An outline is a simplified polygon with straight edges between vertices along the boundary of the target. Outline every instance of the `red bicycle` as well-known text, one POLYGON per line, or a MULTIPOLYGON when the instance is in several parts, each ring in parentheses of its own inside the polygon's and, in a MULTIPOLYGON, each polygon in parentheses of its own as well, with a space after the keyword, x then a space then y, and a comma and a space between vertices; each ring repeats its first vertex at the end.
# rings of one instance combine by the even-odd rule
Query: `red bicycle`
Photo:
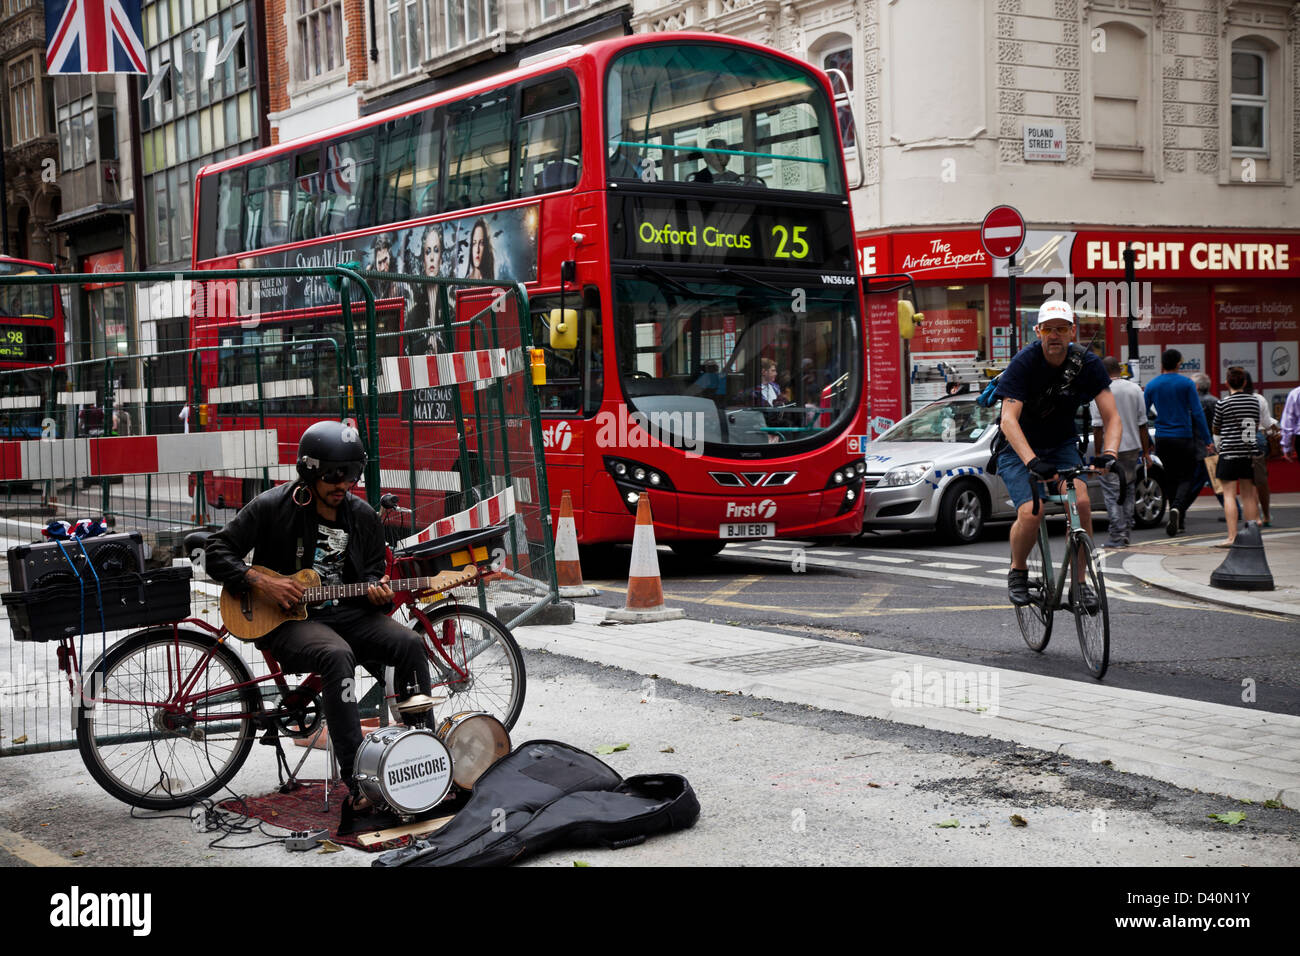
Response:
MULTIPOLYGON (((78 747, 89 773, 110 795, 139 808, 160 810, 188 806, 225 786, 242 769, 258 731, 302 738, 314 736, 322 719, 320 677, 314 673, 292 686, 272 656, 262 651, 270 673, 254 679, 244 659, 228 643, 228 632, 194 616, 174 623, 143 628, 113 645, 90 666, 75 710, 78 747)), ((404 609, 424 643, 432 671, 433 697, 441 700, 434 718, 470 711, 487 712, 512 729, 522 708, 527 682, 522 654, 508 628, 495 616, 442 595, 434 603, 420 604, 421 594, 397 593, 392 614, 404 609)), ((485 553, 484 545, 504 534, 500 527, 451 536, 415 549, 388 548, 388 574, 396 580, 404 569, 447 560, 458 551, 468 551, 471 557, 485 553)), ((69 675, 69 687, 78 696, 73 675, 80 673, 72 640, 65 641, 59 652, 60 665, 69 675)), ((201 548, 207 533, 198 532, 186 538, 187 554, 201 548)), ((385 495, 384 519, 399 512, 395 500, 385 495)), ((394 701, 391 685, 385 696, 394 701)))

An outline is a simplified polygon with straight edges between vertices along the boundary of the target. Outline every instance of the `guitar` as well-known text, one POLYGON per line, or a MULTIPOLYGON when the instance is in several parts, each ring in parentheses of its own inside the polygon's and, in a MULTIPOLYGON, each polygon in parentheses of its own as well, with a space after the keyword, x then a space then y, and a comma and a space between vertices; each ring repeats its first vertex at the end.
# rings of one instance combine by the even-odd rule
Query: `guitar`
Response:
MULTIPOLYGON (((283 575, 259 566, 253 566, 253 570, 273 578, 291 577, 305 589, 302 601, 286 611, 273 601, 266 600, 253 593, 236 594, 224 587, 219 601, 222 621, 229 633, 242 640, 251 641, 261 637, 286 621, 306 619, 308 606, 330 600, 365 596, 371 584, 367 583, 321 585, 318 573, 312 569, 303 569, 292 575, 283 575)), ((442 592, 476 581, 479 569, 473 564, 458 571, 444 571, 434 576, 403 579, 387 582, 394 592, 442 592)))

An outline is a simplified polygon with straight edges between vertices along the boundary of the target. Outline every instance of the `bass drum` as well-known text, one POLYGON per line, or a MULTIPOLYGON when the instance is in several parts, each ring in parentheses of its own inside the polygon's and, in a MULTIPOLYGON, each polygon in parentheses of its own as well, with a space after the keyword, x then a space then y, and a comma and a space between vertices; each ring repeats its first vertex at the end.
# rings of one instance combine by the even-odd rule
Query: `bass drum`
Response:
POLYGON ((430 809, 442 801, 450 789, 453 777, 452 758, 443 742, 430 730, 422 728, 389 727, 368 733, 357 751, 354 768, 359 790, 377 805, 382 804, 401 814, 418 814, 430 809))
POLYGON ((438 727, 437 736, 451 752, 454 784, 463 789, 471 790, 481 775, 495 762, 511 752, 511 743, 508 731, 499 720, 486 712, 460 712, 444 719, 438 727))

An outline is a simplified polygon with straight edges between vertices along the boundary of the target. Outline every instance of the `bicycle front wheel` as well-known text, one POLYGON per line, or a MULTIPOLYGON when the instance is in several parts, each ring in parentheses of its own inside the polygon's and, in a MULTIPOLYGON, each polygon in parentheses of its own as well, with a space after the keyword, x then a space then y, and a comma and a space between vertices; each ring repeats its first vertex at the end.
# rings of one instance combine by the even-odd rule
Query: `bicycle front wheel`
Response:
POLYGON ((446 698, 436 712, 443 716, 468 711, 483 711, 495 717, 509 730, 514 726, 522 709, 526 687, 526 677, 522 653, 507 627, 493 615, 467 605, 448 604, 437 608, 427 615, 430 626, 428 632, 418 620, 414 626, 424 641, 432 670, 432 696, 446 698))
POLYGON ((1028 605, 1015 607, 1017 619, 1026 644, 1033 651, 1042 652, 1049 643, 1053 621, 1053 610, 1050 592, 1052 587, 1051 569, 1041 534, 1027 558, 1028 576, 1028 585, 1031 601, 1028 605))
POLYGON ((1109 659, 1109 629, 1108 606, 1102 571, 1095 554, 1093 543, 1086 533, 1076 533, 1070 542, 1073 565, 1070 578, 1073 588, 1072 605, 1083 659, 1091 675, 1100 680, 1107 671, 1109 659), (1085 600, 1086 594, 1080 594, 1079 581, 1091 589, 1093 600, 1085 600))
POLYGON ((256 731, 252 716, 260 711, 260 700, 247 666, 239 655, 209 635, 165 627, 143 631, 122 640, 86 671, 86 706, 78 702, 76 735, 81 756, 92 777, 113 797, 139 808, 158 810, 185 807, 217 791, 233 778, 248 757, 256 731))

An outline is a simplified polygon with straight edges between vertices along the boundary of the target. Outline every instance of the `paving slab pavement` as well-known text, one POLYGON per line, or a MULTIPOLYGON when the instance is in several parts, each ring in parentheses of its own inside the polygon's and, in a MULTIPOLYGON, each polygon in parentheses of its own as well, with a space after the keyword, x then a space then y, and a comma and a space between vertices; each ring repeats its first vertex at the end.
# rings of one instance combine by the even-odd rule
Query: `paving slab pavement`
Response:
POLYGON ((1102 682, 1086 683, 934 658, 694 620, 627 625, 604 622, 604 609, 578 604, 576 623, 563 626, 521 626, 513 631, 523 646, 617 667, 703 689, 726 691, 978 737, 991 737, 1096 762, 1184 787, 1253 801, 1278 800, 1288 807, 1300 808, 1300 717, 1112 687, 1102 682))

